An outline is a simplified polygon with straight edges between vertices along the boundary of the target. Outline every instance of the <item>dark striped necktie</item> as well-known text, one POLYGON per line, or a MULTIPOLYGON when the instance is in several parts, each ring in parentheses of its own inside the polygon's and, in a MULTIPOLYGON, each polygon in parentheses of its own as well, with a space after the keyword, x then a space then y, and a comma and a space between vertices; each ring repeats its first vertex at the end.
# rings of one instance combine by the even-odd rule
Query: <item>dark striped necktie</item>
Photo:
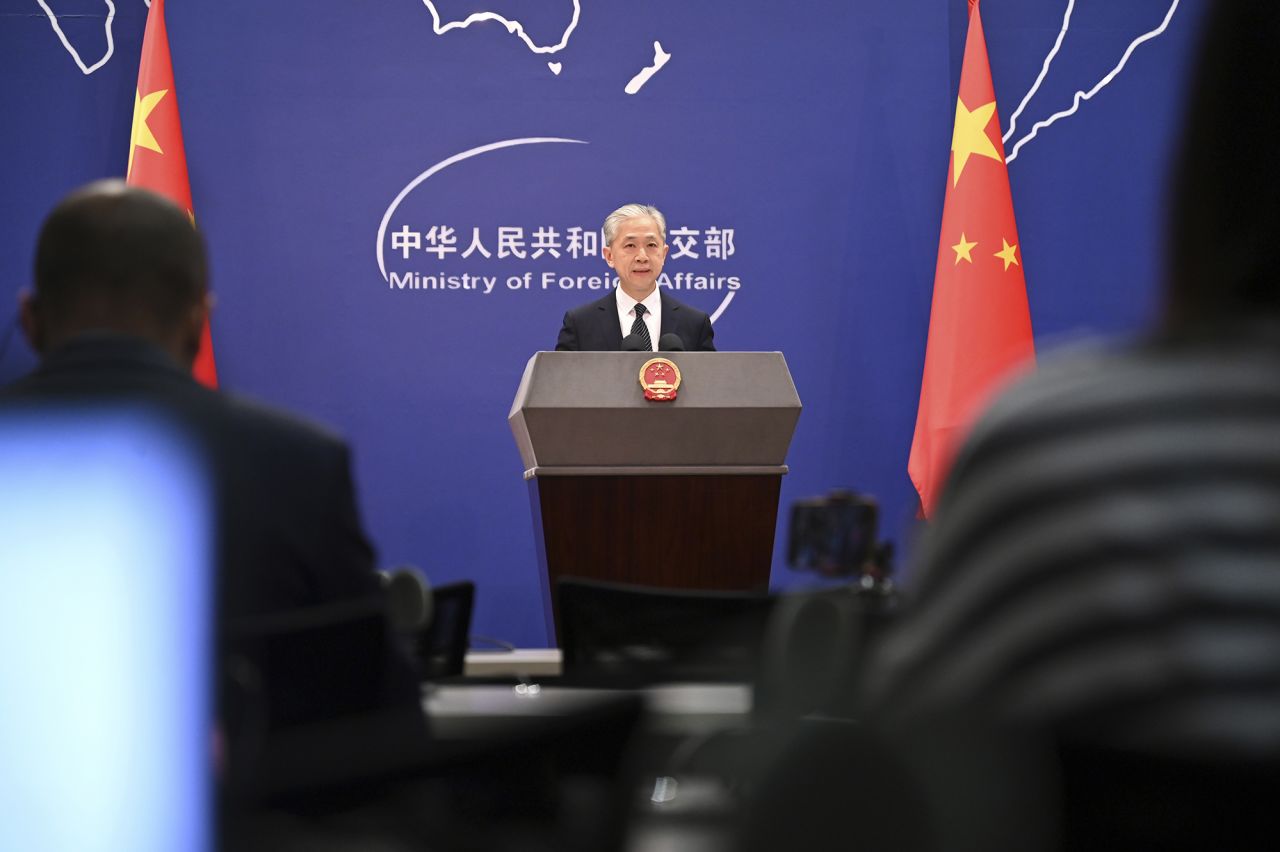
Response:
POLYGON ((631 330, 631 334, 640 336, 643 341, 645 350, 652 351, 652 339, 643 318, 647 310, 643 304, 637 303, 634 308, 636 317, 631 330))

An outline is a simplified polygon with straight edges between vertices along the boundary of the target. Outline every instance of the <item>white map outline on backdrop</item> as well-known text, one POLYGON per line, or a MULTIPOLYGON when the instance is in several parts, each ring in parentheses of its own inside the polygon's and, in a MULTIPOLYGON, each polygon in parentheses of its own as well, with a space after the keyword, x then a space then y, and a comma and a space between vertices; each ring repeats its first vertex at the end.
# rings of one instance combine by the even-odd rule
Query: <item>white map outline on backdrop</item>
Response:
MULTIPOLYGON (((1029 133, 1017 141, 1006 158, 1006 164, 1014 162, 1021 148, 1037 136, 1039 131, 1052 125, 1061 119, 1075 114, 1083 102, 1092 98, 1114 79, 1126 65, 1130 57, 1139 45, 1157 37, 1165 32, 1181 0, 1173 0, 1161 24, 1156 28, 1142 34, 1130 42, 1118 63, 1088 91, 1076 90, 1071 106, 1035 123, 1029 133)), ((1017 118, 1034 95, 1047 75, 1048 70, 1062 43, 1069 28, 1069 23, 1075 0, 1069 0, 1062 25, 1053 47, 1045 59, 1040 73, 1010 119, 1010 126, 1002 141, 1007 142, 1014 133, 1017 118)))
MULTIPOLYGON (((1117 65, 1088 91, 1079 90, 1074 94, 1072 106, 1036 123, 1029 134, 1018 140, 1006 158, 1006 163, 1014 162, 1021 148, 1037 136, 1039 131, 1077 112, 1081 104, 1095 95, 1118 75, 1137 46, 1162 34, 1167 28, 1181 0, 1173 0, 1160 26, 1143 34, 1131 42, 1117 65)), ((565 48, 580 18, 582 0, 573 0, 573 15, 559 42, 549 46, 535 45, 525 32, 522 24, 492 12, 476 12, 461 21, 453 21, 442 25, 440 14, 432 0, 422 0, 432 16, 434 34, 441 35, 453 29, 463 29, 482 21, 496 21, 518 37, 535 54, 555 53, 565 48)), ((86 77, 103 66, 113 57, 114 45, 112 29, 116 12, 113 0, 104 0, 108 10, 104 25, 107 48, 102 58, 92 65, 87 65, 68 39, 58 23, 57 16, 44 0, 35 0, 48 18, 56 35, 86 77)), ((1075 0, 1068 0, 1061 28, 1053 46, 1044 60, 1040 73, 1009 120, 1009 127, 1001 140, 1006 144, 1016 131, 1017 120, 1041 86, 1068 32, 1075 0)), ((655 62, 632 78, 623 91, 634 95, 670 58, 671 54, 663 51, 659 42, 655 41, 655 62)), ((548 66, 556 76, 560 74, 562 64, 549 62, 548 66)), ((151 0, 142 0, 149 9, 151 0)))
POLYGON ((44 0, 36 0, 48 18, 54 31, 77 65, 85 75, 89 75, 103 66, 109 61, 114 52, 114 43, 112 29, 116 12, 113 0, 105 0, 108 12, 104 25, 107 47, 104 56, 91 66, 87 66, 79 54, 70 42, 61 28, 56 15, 44 0))
MULTIPOLYGON (((555 53, 565 48, 580 19, 581 0, 572 0, 573 12, 571 20, 556 44, 547 46, 536 45, 526 33, 522 24, 493 12, 475 12, 463 20, 442 24, 440 14, 432 0, 423 0, 432 18, 435 35, 441 35, 455 29, 464 29, 475 23, 494 21, 503 25, 508 32, 515 35, 535 54, 555 53)), ((44 0, 36 0, 50 22, 54 31, 65 48, 85 75, 91 74, 106 64, 115 52, 112 29, 116 11, 113 0, 104 0, 109 11, 104 24, 107 47, 104 56, 91 66, 87 65, 62 30, 55 13, 44 0)), ((559 63, 547 63, 553 72, 559 74, 559 63)), ((150 9, 151 0, 143 0, 144 4, 150 9)))
POLYGON ((432 0, 422 0, 430 13, 433 21, 433 30, 437 36, 454 29, 464 29, 475 23, 494 21, 503 25, 508 32, 515 35, 535 54, 543 54, 556 53, 567 46, 570 36, 578 24, 581 10, 580 0, 573 0, 573 15, 559 42, 550 46, 538 46, 529 38, 520 22, 507 19, 503 16, 494 12, 475 12, 462 21, 452 21, 442 26, 440 14, 432 0))
MULTIPOLYGON (((104 0, 109 12, 104 23, 107 47, 103 57, 91 66, 86 66, 78 52, 72 45, 61 28, 56 15, 49 7, 44 0, 37 0, 38 4, 47 16, 56 35, 82 72, 87 76, 101 68, 110 60, 114 53, 113 26, 116 10, 112 0, 104 0)), ((149 9, 151 5, 151 0, 143 0, 145 6, 149 9)))
POLYGON ((670 60, 671 54, 663 49, 659 41, 655 40, 653 44, 654 50, 654 59, 653 64, 644 68, 629 81, 624 88, 624 92, 629 95, 634 95, 670 60))
MULTIPOLYGON (((432 18, 434 33, 439 36, 456 29, 465 29, 473 24, 490 21, 499 23, 510 33, 516 35, 533 54, 552 54, 564 49, 568 44, 571 35, 576 28, 581 15, 581 0, 573 0, 573 15, 559 41, 553 45, 537 45, 527 34, 522 23, 491 11, 474 12, 464 19, 442 24, 442 17, 433 0, 422 0, 432 18)), ((654 41, 654 62, 635 74, 624 87, 624 92, 629 95, 635 95, 672 56, 664 50, 659 42, 654 41)), ((563 67, 561 62, 547 62, 547 66, 557 77, 561 74, 563 67)))

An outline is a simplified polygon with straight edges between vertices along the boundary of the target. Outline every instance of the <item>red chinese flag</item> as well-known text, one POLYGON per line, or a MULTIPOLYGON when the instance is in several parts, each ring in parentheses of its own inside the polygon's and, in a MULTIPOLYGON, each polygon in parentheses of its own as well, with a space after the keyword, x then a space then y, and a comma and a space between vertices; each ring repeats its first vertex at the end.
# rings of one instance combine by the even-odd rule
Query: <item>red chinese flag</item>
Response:
POLYGON ((953 456, 991 394, 1017 370, 1034 364, 1034 346, 1022 261, 978 0, 969 0, 970 17, 958 96, 935 277, 933 300, 917 419, 908 468, 920 497, 922 515, 931 516, 953 456))
MULTIPOLYGON (((149 189, 170 199, 188 212, 195 222, 164 13, 164 0, 152 0, 144 33, 132 125, 126 183, 149 189)), ((217 378, 209 327, 206 321, 199 352, 193 366, 193 374, 200 382, 216 388, 217 378)))

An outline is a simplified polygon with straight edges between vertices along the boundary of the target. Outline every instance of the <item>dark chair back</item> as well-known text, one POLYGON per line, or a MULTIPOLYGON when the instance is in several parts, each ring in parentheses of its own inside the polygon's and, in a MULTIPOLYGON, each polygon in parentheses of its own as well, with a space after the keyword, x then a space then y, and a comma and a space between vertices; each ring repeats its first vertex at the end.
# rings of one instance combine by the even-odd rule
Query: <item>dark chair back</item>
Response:
POLYGON ((573 578, 561 578, 556 586, 565 677, 611 679, 641 683, 668 681, 749 681, 755 677, 765 625, 774 599, 763 593, 727 591, 682 590, 636 586, 573 578))
POLYGON ((1280 761, 1273 750, 1259 749, 1257 755, 1178 755, 1141 752, 1080 743, 1064 737, 1056 744, 1061 770, 1063 807, 1062 848, 1068 852, 1108 847, 1134 850, 1269 849, 1280 830, 1280 818, 1274 806, 1275 792, 1280 789, 1280 761))
POLYGON ((219 722, 225 738, 228 786, 249 797, 272 795, 309 784, 313 776, 341 776, 352 767, 357 774, 370 772, 367 767, 418 747, 427 732, 421 709, 419 690, 408 663, 391 634, 384 596, 376 596, 240 619, 228 625, 221 640, 223 677, 219 697, 219 722))
POLYGON ((780 595, 768 625, 753 708, 760 721, 784 721, 817 713, 829 717, 852 718, 858 714, 859 681, 870 650, 896 614, 896 601, 893 595, 852 584, 780 595))
POLYGON ((626 830, 638 782, 631 746, 643 714, 644 696, 628 690, 578 696, 558 709, 486 722, 484 737, 436 741, 431 750, 431 764, 421 773, 443 820, 434 827, 429 848, 468 850, 555 850, 559 852, 611 852, 628 848, 626 830))
POLYGON ((462 675, 464 670, 465 656, 469 646, 469 638, 475 595, 475 584, 470 581, 460 581, 432 588, 432 617, 430 623, 415 634, 413 641, 413 655, 419 678, 423 681, 462 675))
POLYGON ((739 779, 743 796, 730 847, 740 852, 847 852, 851 850, 892 850, 896 852, 933 852, 944 849, 965 849, 938 842, 927 795, 891 744, 863 725, 847 721, 813 718, 795 720, 762 730, 743 747, 748 772, 739 779))
POLYGON ((242 619, 229 627, 226 635, 228 675, 256 713, 265 713, 266 728, 273 729, 371 711, 384 703, 386 667, 380 663, 388 658, 390 643, 385 603, 381 596, 373 597, 242 619))

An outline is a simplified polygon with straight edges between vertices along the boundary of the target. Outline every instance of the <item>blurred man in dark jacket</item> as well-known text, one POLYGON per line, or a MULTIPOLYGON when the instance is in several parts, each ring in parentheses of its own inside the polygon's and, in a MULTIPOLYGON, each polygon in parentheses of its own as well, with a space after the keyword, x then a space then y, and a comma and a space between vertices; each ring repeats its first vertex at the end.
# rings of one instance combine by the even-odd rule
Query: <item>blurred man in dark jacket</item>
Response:
MULTIPOLYGON (((372 549, 358 518, 347 446, 334 435, 290 415, 204 387, 189 375, 210 306, 204 244, 186 213, 154 193, 105 180, 76 191, 57 206, 44 223, 36 248, 34 289, 24 295, 21 315, 24 332, 42 361, 34 372, 0 391, 0 407, 134 407, 154 414, 190 437, 206 461, 215 500, 220 640, 225 648, 240 626, 292 611, 365 600, 375 600, 381 592, 372 549)), ((391 651, 381 660, 356 662, 380 672, 379 696, 364 703, 397 703, 417 707, 416 685, 406 662, 391 651)), ((308 711, 316 719, 327 715, 323 699, 308 711)), ((333 695, 334 713, 352 697, 333 695)))

